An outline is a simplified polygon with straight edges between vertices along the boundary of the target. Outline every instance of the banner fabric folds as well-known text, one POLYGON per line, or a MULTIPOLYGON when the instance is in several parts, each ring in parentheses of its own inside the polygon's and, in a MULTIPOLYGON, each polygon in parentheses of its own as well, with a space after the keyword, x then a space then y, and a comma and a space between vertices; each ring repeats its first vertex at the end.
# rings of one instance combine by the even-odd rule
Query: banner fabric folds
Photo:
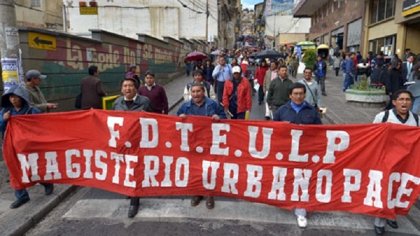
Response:
POLYGON ((216 122, 206 117, 190 116, 186 118, 141 112, 90 110, 11 117, 8 125, 3 146, 4 157, 10 173, 10 182, 13 188, 19 189, 31 186, 39 182, 59 183, 93 187, 132 196, 191 195, 204 195, 223 196, 268 204, 287 209, 302 207, 312 211, 329 211, 338 210, 390 218, 398 214, 406 214, 419 195, 420 187, 420 128, 391 124, 341 125, 315 125, 305 126, 279 122, 224 120, 216 122))

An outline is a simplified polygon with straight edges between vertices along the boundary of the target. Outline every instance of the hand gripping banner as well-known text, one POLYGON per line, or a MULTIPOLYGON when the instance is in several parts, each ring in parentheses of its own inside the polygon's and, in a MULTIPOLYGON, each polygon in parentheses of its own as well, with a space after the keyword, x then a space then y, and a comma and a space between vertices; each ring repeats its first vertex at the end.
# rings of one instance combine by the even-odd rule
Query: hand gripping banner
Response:
POLYGON ((206 117, 191 116, 184 118, 140 112, 90 110, 72 112, 17 116, 11 118, 6 132, 3 150, 5 159, 10 172, 11 186, 17 189, 28 187, 39 182, 61 183, 93 187, 132 196, 189 195, 204 195, 223 196, 268 204, 287 209, 298 207, 319 211, 347 211, 390 218, 398 214, 406 214, 417 198, 420 190, 420 128, 389 124, 345 125, 315 125, 307 126, 278 122, 225 120, 216 122, 206 117))

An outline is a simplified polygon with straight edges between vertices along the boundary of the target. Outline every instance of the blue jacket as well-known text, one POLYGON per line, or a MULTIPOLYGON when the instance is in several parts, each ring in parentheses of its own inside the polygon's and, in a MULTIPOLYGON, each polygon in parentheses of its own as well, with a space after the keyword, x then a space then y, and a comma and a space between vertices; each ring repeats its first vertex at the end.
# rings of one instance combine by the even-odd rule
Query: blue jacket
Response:
MULTIPOLYGON (((204 96, 205 101, 204 104, 204 108, 206 116, 213 116, 214 114, 218 115, 221 119, 225 119, 226 115, 222 106, 221 106, 215 101, 209 98, 205 97, 204 96)), ((199 115, 197 114, 193 114, 191 109, 193 101, 191 100, 184 102, 177 112, 178 116, 182 114, 189 115, 199 115)))
POLYGON ((296 112, 291 106, 291 100, 284 105, 282 106, 274 113, 273 120, 278 121, 287 121, 296 124, 322 124, 319 114, 319 112, 312 106, 305 101, 304 100, 303 108, 297 114, 296 112))
POLYGON ((26 89, 19 85, 14 85, 3 94, 1 98, 1 104, 2 108, 0 112, 0 129, 3 136, 6 129, 7 123, 7 121, 3 120, 3 114, 10 111, 10 115, 13 116, 17 115, 34 114, 42 113, 41 112, 38 108, 30 106, 29 99, 29 95, 26 89), (21 98, 22 102, 22 106, 21 109, 17 110, 15 108, 11 103, 9 99, 10 95, 15 95, 21 98))

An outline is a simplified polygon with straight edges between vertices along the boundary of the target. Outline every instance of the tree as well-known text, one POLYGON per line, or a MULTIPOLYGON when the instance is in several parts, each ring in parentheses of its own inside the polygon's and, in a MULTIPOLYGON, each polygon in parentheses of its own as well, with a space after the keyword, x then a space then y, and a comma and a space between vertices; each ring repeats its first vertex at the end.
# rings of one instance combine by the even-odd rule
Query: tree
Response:
POLYGON ((303 56, 302 60, 305 65, 306 68, 313 68, 316 61, 317 56, 316 51, 315 49, 306 49, 303 56))

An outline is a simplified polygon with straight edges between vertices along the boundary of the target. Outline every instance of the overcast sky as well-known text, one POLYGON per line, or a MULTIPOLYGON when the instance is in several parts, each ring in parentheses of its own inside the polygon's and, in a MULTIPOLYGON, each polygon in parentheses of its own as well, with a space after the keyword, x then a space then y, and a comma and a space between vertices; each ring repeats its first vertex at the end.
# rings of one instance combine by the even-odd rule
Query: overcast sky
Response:
POLYGON ((243 8, 254 9, 254 6, 255 4, 263 2, 263 0, 241 0, 241 1, 243 8))

